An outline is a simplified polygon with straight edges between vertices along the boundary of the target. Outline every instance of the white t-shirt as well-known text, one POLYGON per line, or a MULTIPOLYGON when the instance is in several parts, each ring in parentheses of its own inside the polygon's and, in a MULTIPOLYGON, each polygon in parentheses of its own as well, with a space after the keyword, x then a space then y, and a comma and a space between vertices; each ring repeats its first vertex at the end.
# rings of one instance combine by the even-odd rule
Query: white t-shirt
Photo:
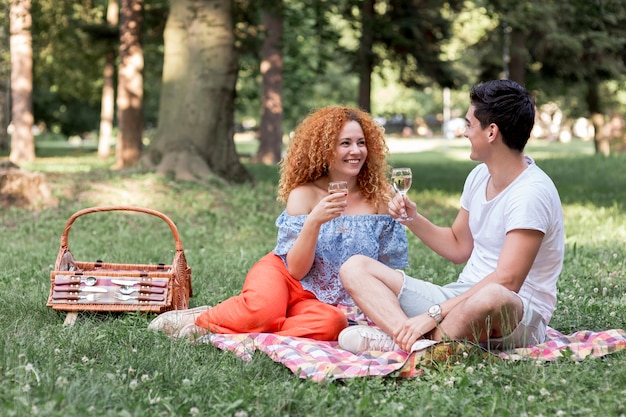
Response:
POLYGON ((536 258, 526 279, 519 292, 520 296, 528 300, 538 308, 547 325, 550 320, 556 304, 556 283, 562 268, 564 249, 564 234, 562 209, 560 199, 554 183, 534 162, 531 158, 526 156, 526 160, 529 166, 504 190, 490 201, 486 201, 486 188, 490 174, 485 164, 480 164, 471 171, 466 180, 461 198, 461 206, 469 212, 469 225, 474 241, 474 247, 470 257, 459 277, 460 282, 476 283, 495 270, 507 232, 517 229, 539 230, 545 234, 536 258))

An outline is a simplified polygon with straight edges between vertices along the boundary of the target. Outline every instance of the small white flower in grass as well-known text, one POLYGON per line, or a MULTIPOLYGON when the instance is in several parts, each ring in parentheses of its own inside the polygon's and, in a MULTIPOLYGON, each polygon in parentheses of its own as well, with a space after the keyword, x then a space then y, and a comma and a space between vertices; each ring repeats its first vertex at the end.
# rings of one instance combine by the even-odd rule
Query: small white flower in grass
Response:
POLYGON ((248 413, 246 411, 242 410, 237 410, 239 411, 235 412, 234 417, 248 417, 248 413))
POLYGON ((434 384, 430 387, 432 392, 433 390, 434 392, 439 391, 440 387, 437 385, 434 384))
POLYGON ((82 362, 85 363, 89 362, 89 358, 87 356, 83 356, 81 359, 82 362))
POLYGON ((452 387, 454 386, 455 378, 456 377, 452 376, 443 384, 447 387, 452 387))
POLYGON ((18 355, 18 359, 25 359, 26 357, 26 355, 22 353, 21 353, 19 354, 18 355))
POLYGON ((469 374, 473 374, 474 370, 475 369, 471 366, 469 366, 466 368, 466 372, 469 374))
POLYGON ((189 411, 189 414, 192 416, 197 416, 200 412, 200 410, 196 407, 191 407, 189 411))
POLYGON ((132 390, 135 390, 138 386, 138 381, 136 379, 132 379, 129 384, 129 388, 132 390))
POLYGON ((613 311, 609 313, 610 317, 614 317, 616 316, 616 312, 614 311, 613 311))
POLYGON ((521 391, 516 391, 516 396, 518 396, 518 397, 522 395, 521 391))
POLYGON ((160 403, 161 399, 161 398, 157 396, 158 397, 150 398, 150 404, 152 405, 160 403))
POLYGON ((540 389, 540 395, 544 396, 548 396, 550 395, 550 391, 548 390, 544 387, 540 389))
POLYGON ((25 366, 25 370, 26 372, 30 372, 34 371, 34 365, 33 367, 32 363, 27 363, 25 366))
POLYGON ((600 290, 596 287, 594 287, 593 291, 594 293, 598 293, 599 291, 600 290))
POLYGON ((534 402, 536 398, 534 395, 530 395, 527 397, 527 401, 530 402, 534 402))
POLYGON ((57 356, 61 354, 61 350, 59 348, 55 348, 54 350, 54 354, 57 356))
POLYGON ((185 385, 189 385, 191 382, 191 380, 187 378, 186 378, 182 380, 182 384, 185 385))
POLYGON ((141 376, 141 380, 142 382, 146 382, 150 380, 150 379, 149 375, 145 374, 141 376))
POLYGON ((135 374, 135 370, 131 367, 129 367, 128 372, 129 375, 133 375, 135 374))
POLYGON ((97 408, 93 405, 92 405, 87 409, 89 410, 87 410, 90 414, 95 413, 96 409, 97 408))
POLYGON ((30 392, 31 388, 29 384, 26 384, 22 387, 22 391, 26 393, 30 392))
POLYGON ((69 383, 68 379, 66 377, 60 376, 56 379, 55 385, 60 388, 66 388, 69 383))
POLYGON ((504 391, 506 392, 510 392, 512 389, 513 388, 509 385, 505 385, 504 387, 504 391))
POLYGON ((483 380, 481 379, 482 380, 478 380, 476 383, 477 386, 480 387, 483 385, 483 380))
POLYGON ((34 404, 31 408, 31 415, 39 415, 39 410, 37 406, 35 405, 34 404))
POLYGON ((561 410, 557 410, 556 412, 556 416, 558 417, 567 415, 566 414, 565 411, 561 410))

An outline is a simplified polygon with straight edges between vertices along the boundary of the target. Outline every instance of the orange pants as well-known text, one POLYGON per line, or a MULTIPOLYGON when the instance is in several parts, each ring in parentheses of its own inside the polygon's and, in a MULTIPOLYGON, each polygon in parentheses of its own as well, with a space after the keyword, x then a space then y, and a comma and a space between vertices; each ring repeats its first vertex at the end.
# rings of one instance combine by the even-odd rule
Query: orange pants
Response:
POLYGON ((347 326, 347 320, 344 313, 334 306, 319 301, 314 294, 303 289, 301 283, 290 275, 280 257, 270 253, 259 260, 249 271, 240 294, 224 301, 197 317, 195 324, 200 327, 209 329, 210 332, 223 334, 265 332, 288 336, 306 337, 321 340, 337 340, 339 332, 347 326))

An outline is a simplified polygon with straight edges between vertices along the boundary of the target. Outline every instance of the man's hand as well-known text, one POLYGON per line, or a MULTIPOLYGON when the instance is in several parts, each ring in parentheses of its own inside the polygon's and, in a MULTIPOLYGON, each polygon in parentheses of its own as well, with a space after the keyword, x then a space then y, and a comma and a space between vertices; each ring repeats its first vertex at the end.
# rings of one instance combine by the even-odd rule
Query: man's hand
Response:
POLYGON ((437 324, 434 319, 424 312, 423 314, 407 319, 405 323, 394 333, 394 339, 397 345, 406 352, 409 352, 413 344, 418 340, 429 334, 431 331, 435 329, 437 324))

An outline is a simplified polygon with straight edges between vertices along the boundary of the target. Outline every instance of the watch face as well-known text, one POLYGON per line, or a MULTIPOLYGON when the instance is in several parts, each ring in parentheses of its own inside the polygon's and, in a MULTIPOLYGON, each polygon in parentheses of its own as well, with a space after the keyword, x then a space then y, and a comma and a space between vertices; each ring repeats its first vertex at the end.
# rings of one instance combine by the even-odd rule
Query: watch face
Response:
POLYGON ((432 314, 436 314, 440 313, 441 310, 439 305, 434 305, 429 308, 429 313, 432 314))

